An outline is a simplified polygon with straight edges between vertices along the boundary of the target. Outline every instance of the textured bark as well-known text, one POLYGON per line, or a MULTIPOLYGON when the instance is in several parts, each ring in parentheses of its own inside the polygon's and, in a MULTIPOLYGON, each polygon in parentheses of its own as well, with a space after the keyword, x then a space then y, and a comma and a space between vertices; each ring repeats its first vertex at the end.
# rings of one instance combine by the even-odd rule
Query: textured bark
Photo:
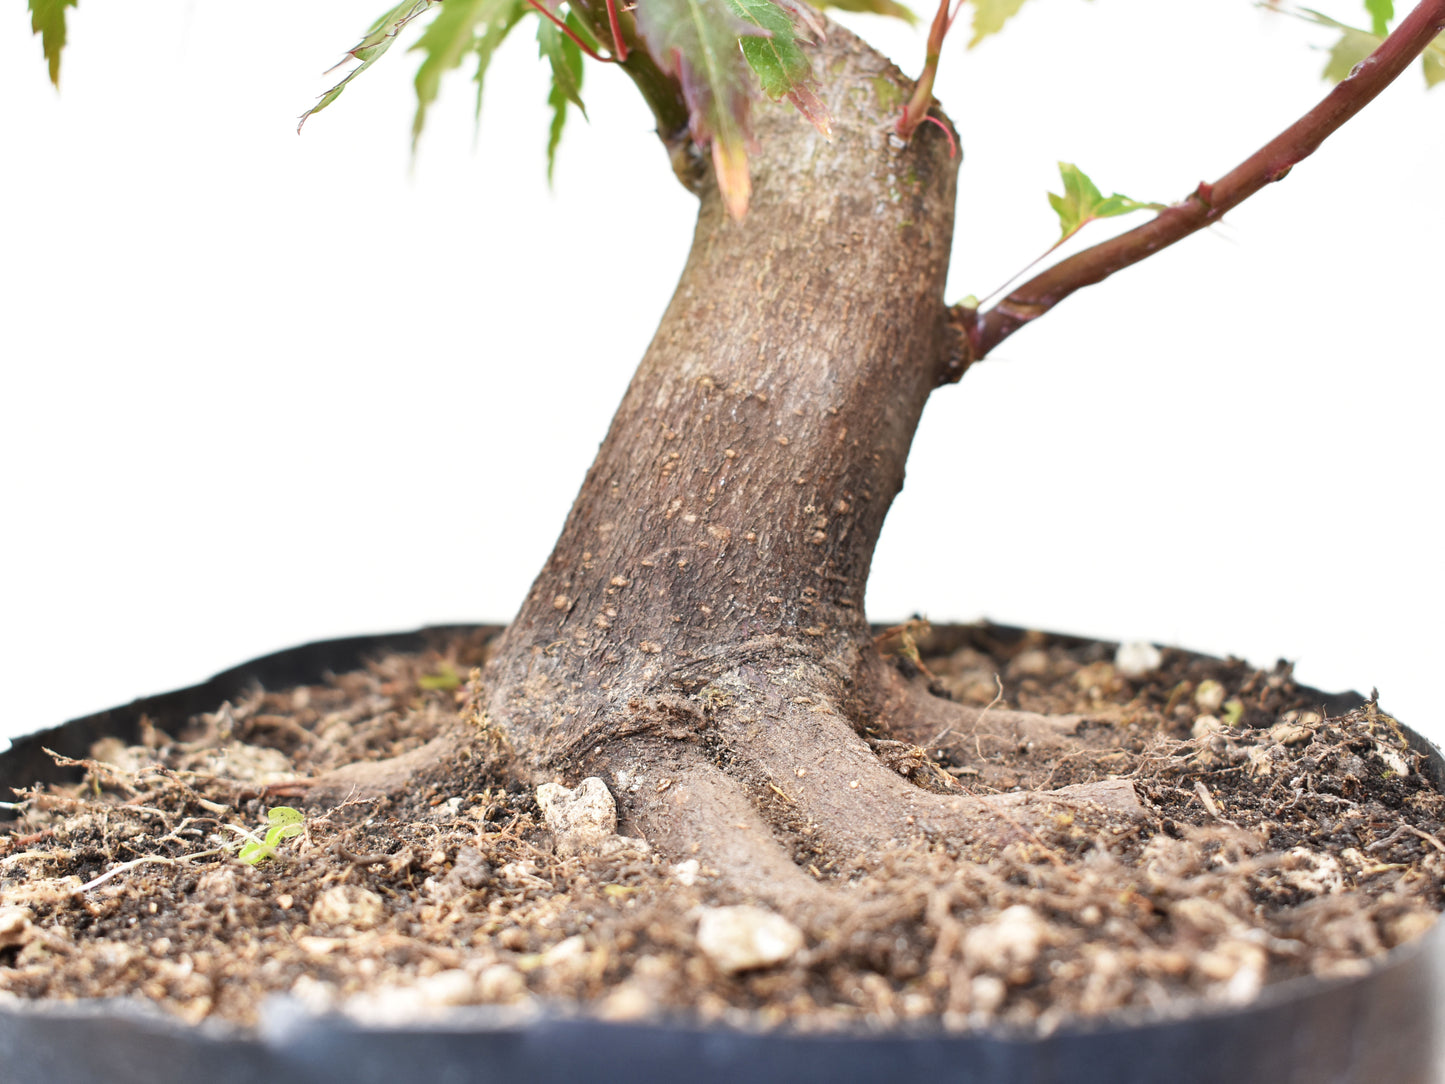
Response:
POLYGON ((565 766, 577 750, 639 725, 639 699, 694 691, 718 672, 763 656, 823 661, 858 651, 868 643, 862 603, 871 557, 887 509, 902 485, 907 452, 925 400, 937 381, 945 311, 943 289, 951 244, 956 172, 943 134, 930 126, 905 149, 890 143, 890 119, 909 88, 898 70, 847 32, 834 27, 817 57, 835 124, 829 143, 784 103, 758 109, 753 204, 744 222, 729 220, 713 188, 704 188, 694 246, 673 299, 628 391, 551 557, 499 649, 489 710, 523 753, 544 765, 565 766))
POLYGON ((549 561, 498 647, 479 691, 479 723, 508 743, 536 779, 602 776, 612 788, 628 831, 675 855, 697 854, 736 889, 823 922, 834 908, 815 879, 867 865, 888 848, 930 838, 981 854, 1066 812, 1081 823, 1138 808, 1127 782, 1050 795, 966 796, 943 772, 922 788, 881 761, 859 732, 908 723, 918 733, 958 708, 902 683, 875 650, 861 602, 884 515, 901 488, 911 439, 930 391, 953 377, 943 292, 951 247, 957 165, 944 132, 926 124, 906 147, 892 137, 893 119, 911 87, 892 64, 836 26, 817 53, 835 138, 826 142, 785 104, 759 108, 751 210, 741 223, 728 218, 715 189, 703 182, 695 241, 675 295, 619 409, 549 561))
MULTIPOLYGON (((1054 792, 969 795, 907 744, 977 721, 977 715, 904 680, 875 650, 861 600, 884 516, 903 483, 905 459, 925 401, 934 386, 951 379, 943 288, 951 244, 956 172, 943 132, 925 125, 906 148, 890 138, 893 114, 908 88, 899 71, 847 32, 834 27, 819 51, 836 138, 827 143, 783 105, 760 109, 752 210, 741 224, 728 218, 714 189, 703 183, 696 238, 681 281, 544 569, 473 692, 477 732, 443 737, 397 761, 363 764, 313 781, 308 798, 401 791, 423 776, 456 778, 502 762, 535 781, 601 776, 617 799, 624 829, 673 856, 696 855, 733 890, 774 903, 808 925, 827 924, 844 904, 818 881, 873 864, 893 848, 931 840, 986 860, 998 847, 1065 822, 1076 833, 1116 826, 1139 810, 1129 782, 1109 781, 1054 792), (864 733, 896 733, 892 767, 865 740, 864 733)), ((1070 726, 1007 712, 989 718, 990 730, 1066 743, 1070 726)))

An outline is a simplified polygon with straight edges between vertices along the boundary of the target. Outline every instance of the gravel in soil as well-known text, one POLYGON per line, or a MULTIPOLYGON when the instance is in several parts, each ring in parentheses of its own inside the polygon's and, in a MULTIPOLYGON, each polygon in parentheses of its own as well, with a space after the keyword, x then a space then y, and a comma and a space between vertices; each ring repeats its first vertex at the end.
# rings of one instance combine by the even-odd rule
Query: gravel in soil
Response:
POLYGON ((845 919, 813 930, 721 893, 698 859, 674 864, 614 830, 605 791, 532 790, 481 748, 448 787, 418 786, 404 801, 356 802, 307 811, 298 833, 271 832, 265 788, 360 760, 397 756, 444 732, 468 712, 467 675, 484 660, 486 644, 463 636, 445 650, 388 657, 315 686, 255 692, 173 728, 145 725, 139 746, 103 739, 84 762, 85 782, 19 793, 23 815, 0 826, 0 991, 19 998, 144 997, 185 1019, 253 1024, 265 997, 286 993, 308 1006, 391 1022, 462 1003, 561 1008, 618 1020, 673 1018, 805 1030, 910 1026, 958 1030, 1001 1025, 1044 1033, 1071 1019, 1124 1011, 1180 1013, 1200 1004, 1244 1004, 1268 984, 1299 976, 1357 975, 1377 956, 1429 929, 1445 901, 1445 805, 1396 723, 1372 702, 1337 718, 1324 715, 1319 695, 1296 686, 1286 665, 1267 671, 1169 650, 1139 658, 1106 645, 964 627, 919 643, 936 693, 979 706, 1082 714, 1078 747, 1065 757, 1040 757, 990 738, 986 714, 968 737, 968 761, 869 735, 899 772, 944 772, 975 792, 1054 787, 1113 777, 1131 779, 1147 811, 1142 820, 1084 831, 1067 823, 985 855, 924 843, 826 874, 846 899, 845 919), (266 856, 248 863, 236 855, 249 834, 266 856))

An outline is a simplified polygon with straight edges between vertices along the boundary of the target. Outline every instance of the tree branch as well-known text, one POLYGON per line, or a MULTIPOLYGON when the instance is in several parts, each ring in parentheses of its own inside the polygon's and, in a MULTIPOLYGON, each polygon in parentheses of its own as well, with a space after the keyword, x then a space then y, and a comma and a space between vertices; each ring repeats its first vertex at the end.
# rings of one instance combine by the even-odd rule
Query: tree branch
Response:
POLYGON ((620 18, 615 5, 602 0, 579 0, 569 5, 595 39, 610 44, 617 62, 633 81, 654 114, 659 136, 676 159, 678 145, 687 141, 689 115, 679 81, 661 70, 637 34, 635 22, 625 8, 620 18))
POLYGON ((1188 197, 1159 213, 1153 220, 1137 228, 1071 256, 1029 280, 982 314, 956 306, 951 315, 953 325, 966 331, 968 350, 964 365, 943 361, 941 380, 957 380, 969 363, 980 359, 1019 328, 1041 316, 1078 289, 1097 283, 1211 224, 1266 185, 1281 179, 1397 78, 1445 28, 1445 0, 1423 0, 1378 48, 1309 112, 1214 184, 1201 183, 1188 197))

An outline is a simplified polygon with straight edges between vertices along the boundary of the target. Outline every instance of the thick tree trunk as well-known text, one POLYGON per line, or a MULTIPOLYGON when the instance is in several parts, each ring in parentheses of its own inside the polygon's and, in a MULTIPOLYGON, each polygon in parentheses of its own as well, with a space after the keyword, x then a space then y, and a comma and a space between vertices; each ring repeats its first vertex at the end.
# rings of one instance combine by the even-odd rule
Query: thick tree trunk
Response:
MULTIPOLYGON (((981 853, 1049 821, 1067 804, 1072 819, 1095 807, 1134 808, 1128 783, 1099 784, 1082 794, 967 796, 941 772, 927 789, 882 763, 861 734, 886 730, 916 743, 970 716, 908 681, 875 652, 862 603, 872 555, 888 508, 902 486, 909 445, 930 391, 958 374, 949 367, 944 286, 951 244, 957 166, 944 131, 925 124, 907 147, 892 139, 892 119, 911 88, 894 67, 846 31, 834 27, 818 54, 834 137, 826 141, 784 104, 759 108, 752 208, 742 223, 729 219, 714 188, 704 183, 695 241, 680 283, 545 567, 475 690, 480 740, 503 741, 533 783, 601 776, 617 799, 625 828, 672 855, 696 854, 735 889, 820 921, 831 911, 817 882, 902 842, 930 840, 981 853)), ((448 737, 395 767, 344 772, 327 785, 390 790, 464 744, 448 737)), ((1060 742, 1058 725, 1001 711, 990 716, 990 730, 1060 742)))
POLYGON ((902 485, 905 459, 926 398, 937 382, 945 313, 943 291, 951 244, 957 166, 942 132, 930 125, 905 149, 890 142, 890 121, 910 88, 897 69, 849 33, 835 27, 817 56, 833 118, 833 140, 826 141, 785 102, 758 109, 753 204, 744 222, 731 221, 711 185, 704 190, 694 244, 676 293, 615 417, 552 555, 499 649, 491 675, 490 713, 537 764, 564 767, 580 743, 591 745, 625 726, 639 699, 684 690, 752 652, 823 660, 867 645, 862 602, 871 558, 885 514, 902 485))

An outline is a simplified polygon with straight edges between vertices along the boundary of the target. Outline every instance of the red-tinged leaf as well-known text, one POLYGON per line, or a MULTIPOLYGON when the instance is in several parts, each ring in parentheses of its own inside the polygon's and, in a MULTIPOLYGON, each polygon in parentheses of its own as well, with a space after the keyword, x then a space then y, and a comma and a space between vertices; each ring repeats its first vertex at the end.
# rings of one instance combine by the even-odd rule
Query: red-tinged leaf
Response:
POLYGON ((741 220, 747 211, 751 193, 750 173, 745 144, 733 143, 714 137, 711 147, 712 158, 721 196, 730 215, 736 220, 741 220))
POLYGON ((47 61, 50 81, 58 89, 61 55, 67 40, 66 7, 77 7, 77 0, 29 0, 29 8, 31 15, 32 32, 41 36, 43 54, 47 61))
POLYGON ((831 138, 830 118, 826 107, 814 92, 816 85, 810 60, 797 43, 796 29, 789 14, 773 0, 728 0, 729 5, 738 16, 757 27, 767 36, 743 37, 740 42, 744 57, 757 76, 766 95, 774 101, 787 97, 825 138, 831 138))
POLYGON ((761 36, 757 28, 736 16, 724 0, 642 0, 632 11, 642 40, 662 71, 678 77, 688 109, 692 137, 700 147, 711 147, 718 185, 728 211, 738 219, 745 213, 750 193, 746 146, 751 140, 750 115, 753 78, 739 46, 739 38, 761 36))
POLYGON ((402 0, 372 24, 367 34, 347 52, 349 57, 359 60, 361 64, 346 75, 342 80, 321 96, 318 103, 299 117, 298 132, 310 116, 326 108, 338 98, 350 82, 373 64, 388 50, 402 29, 415 18, 437 4, 440 0, 402 0))
POLYGON ((831 139, 831 118, 826 106, 807 86, 798 86, 786 95, 802 116, 806 119, 827 139, 831 139))
POLYGON ((814 43, 826 40, 826 24, 820 13, 804 0, 778 0, 778 4, 791 18, 794 24, 796 37, 806 42, 814 43))

